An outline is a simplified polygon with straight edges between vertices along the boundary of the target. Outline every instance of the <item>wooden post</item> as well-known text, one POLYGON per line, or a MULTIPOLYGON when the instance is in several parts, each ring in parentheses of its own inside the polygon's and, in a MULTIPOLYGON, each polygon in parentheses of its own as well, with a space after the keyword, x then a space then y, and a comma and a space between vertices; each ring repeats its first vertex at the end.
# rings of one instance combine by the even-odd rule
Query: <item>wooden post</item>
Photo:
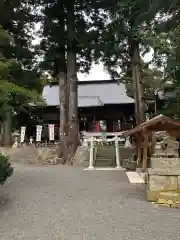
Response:
POLYGON ((141 147, 142 143, 142 139, 141 135, 138 135, 136 136, 137 140, 137 144, 136 142, 137 151, 136 149, 137 153, 137 168, 140 168, 140 164, 142 159, 142 145, 141 147))
POLYGON ((143 171, 146 171, 147 170, 148 160, 148 134, 146 133, 144 133, 144 139, 143 154, 143 171))
POLYGON ((141 156, 141 146, 139 146, 137 152, 137 165, 138 169, 141 161, 142 154, 141 156))

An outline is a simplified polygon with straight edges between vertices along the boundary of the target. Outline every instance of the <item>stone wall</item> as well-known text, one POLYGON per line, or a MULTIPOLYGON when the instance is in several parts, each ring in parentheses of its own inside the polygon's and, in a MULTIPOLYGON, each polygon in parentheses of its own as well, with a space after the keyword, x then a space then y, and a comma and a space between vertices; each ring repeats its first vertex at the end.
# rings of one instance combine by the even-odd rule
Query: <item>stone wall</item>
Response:
POLYGON ((79 146, 77 149, 76 153, 74 157, 73 163, 76 165, 83 165, 88 166, 89 162, 89 147, 85 146, 79 146))
POLYGON ((26 146, 26 145, 19 148, 0 148, 0 152, 8 156, 11 162, 19 163, 36 164, 46 165, 50 164, 57 164, 61 161, 60 160, 58 157, 58 147, 56 146, 51 146, 37 147, 33 145, 31 146, 26 146))

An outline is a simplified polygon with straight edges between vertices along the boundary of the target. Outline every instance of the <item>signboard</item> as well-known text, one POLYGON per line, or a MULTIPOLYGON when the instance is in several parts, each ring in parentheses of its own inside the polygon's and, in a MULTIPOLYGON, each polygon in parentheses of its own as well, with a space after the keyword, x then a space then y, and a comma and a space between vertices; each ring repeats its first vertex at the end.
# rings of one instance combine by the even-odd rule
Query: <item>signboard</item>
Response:
POLYGON ((20 142, 23 143, 25 139, 25 137, 26 127, 24 126, 21 127, 21 131, 20 142))
POLYGON ((49 133, 49 139, 50 141, 54 141, 54 137, 55 139, 54 134, 54 124, 50 124, 48 125, 49 133))
POLYGON ((39 142, 41 141, 42 130, 42 126, 41 125, 37 125, 36 128, 36 141, 39 142))

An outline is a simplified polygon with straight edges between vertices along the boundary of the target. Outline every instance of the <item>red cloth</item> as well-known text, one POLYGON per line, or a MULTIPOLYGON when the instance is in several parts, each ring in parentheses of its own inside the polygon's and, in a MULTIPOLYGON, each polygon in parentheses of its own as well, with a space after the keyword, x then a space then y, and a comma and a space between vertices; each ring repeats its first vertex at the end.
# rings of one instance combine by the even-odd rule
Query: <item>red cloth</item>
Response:
POLYGON ((100 122, 97 122, 96 125, 96 132, 100 132, 100 122))

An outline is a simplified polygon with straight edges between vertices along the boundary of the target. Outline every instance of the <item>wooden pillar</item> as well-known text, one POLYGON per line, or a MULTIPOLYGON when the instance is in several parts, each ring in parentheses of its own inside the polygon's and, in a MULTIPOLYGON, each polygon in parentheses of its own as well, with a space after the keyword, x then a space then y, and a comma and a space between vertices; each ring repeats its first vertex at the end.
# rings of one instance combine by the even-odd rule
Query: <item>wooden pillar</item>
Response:
POLYGON ((137 158, 137 168, 140 168, 140 164, 142 159, 142 145, 141 147, 142 143, 142 140, 141 135, 137 134, 139 135, 136 135, 136 140, 137 140, 136 144, 137 158))
POLYGON ((148 166, 148 136, 147 132, 145 133, 144 134, 144 138, 143 153, 143 171, 146 171, 148 166))
POLYGON ((141 148, 141 146, 139 146, 137 150, 137 167, 139 167, 141 160, 142 156, 141 151, 142 153, 141 148))

